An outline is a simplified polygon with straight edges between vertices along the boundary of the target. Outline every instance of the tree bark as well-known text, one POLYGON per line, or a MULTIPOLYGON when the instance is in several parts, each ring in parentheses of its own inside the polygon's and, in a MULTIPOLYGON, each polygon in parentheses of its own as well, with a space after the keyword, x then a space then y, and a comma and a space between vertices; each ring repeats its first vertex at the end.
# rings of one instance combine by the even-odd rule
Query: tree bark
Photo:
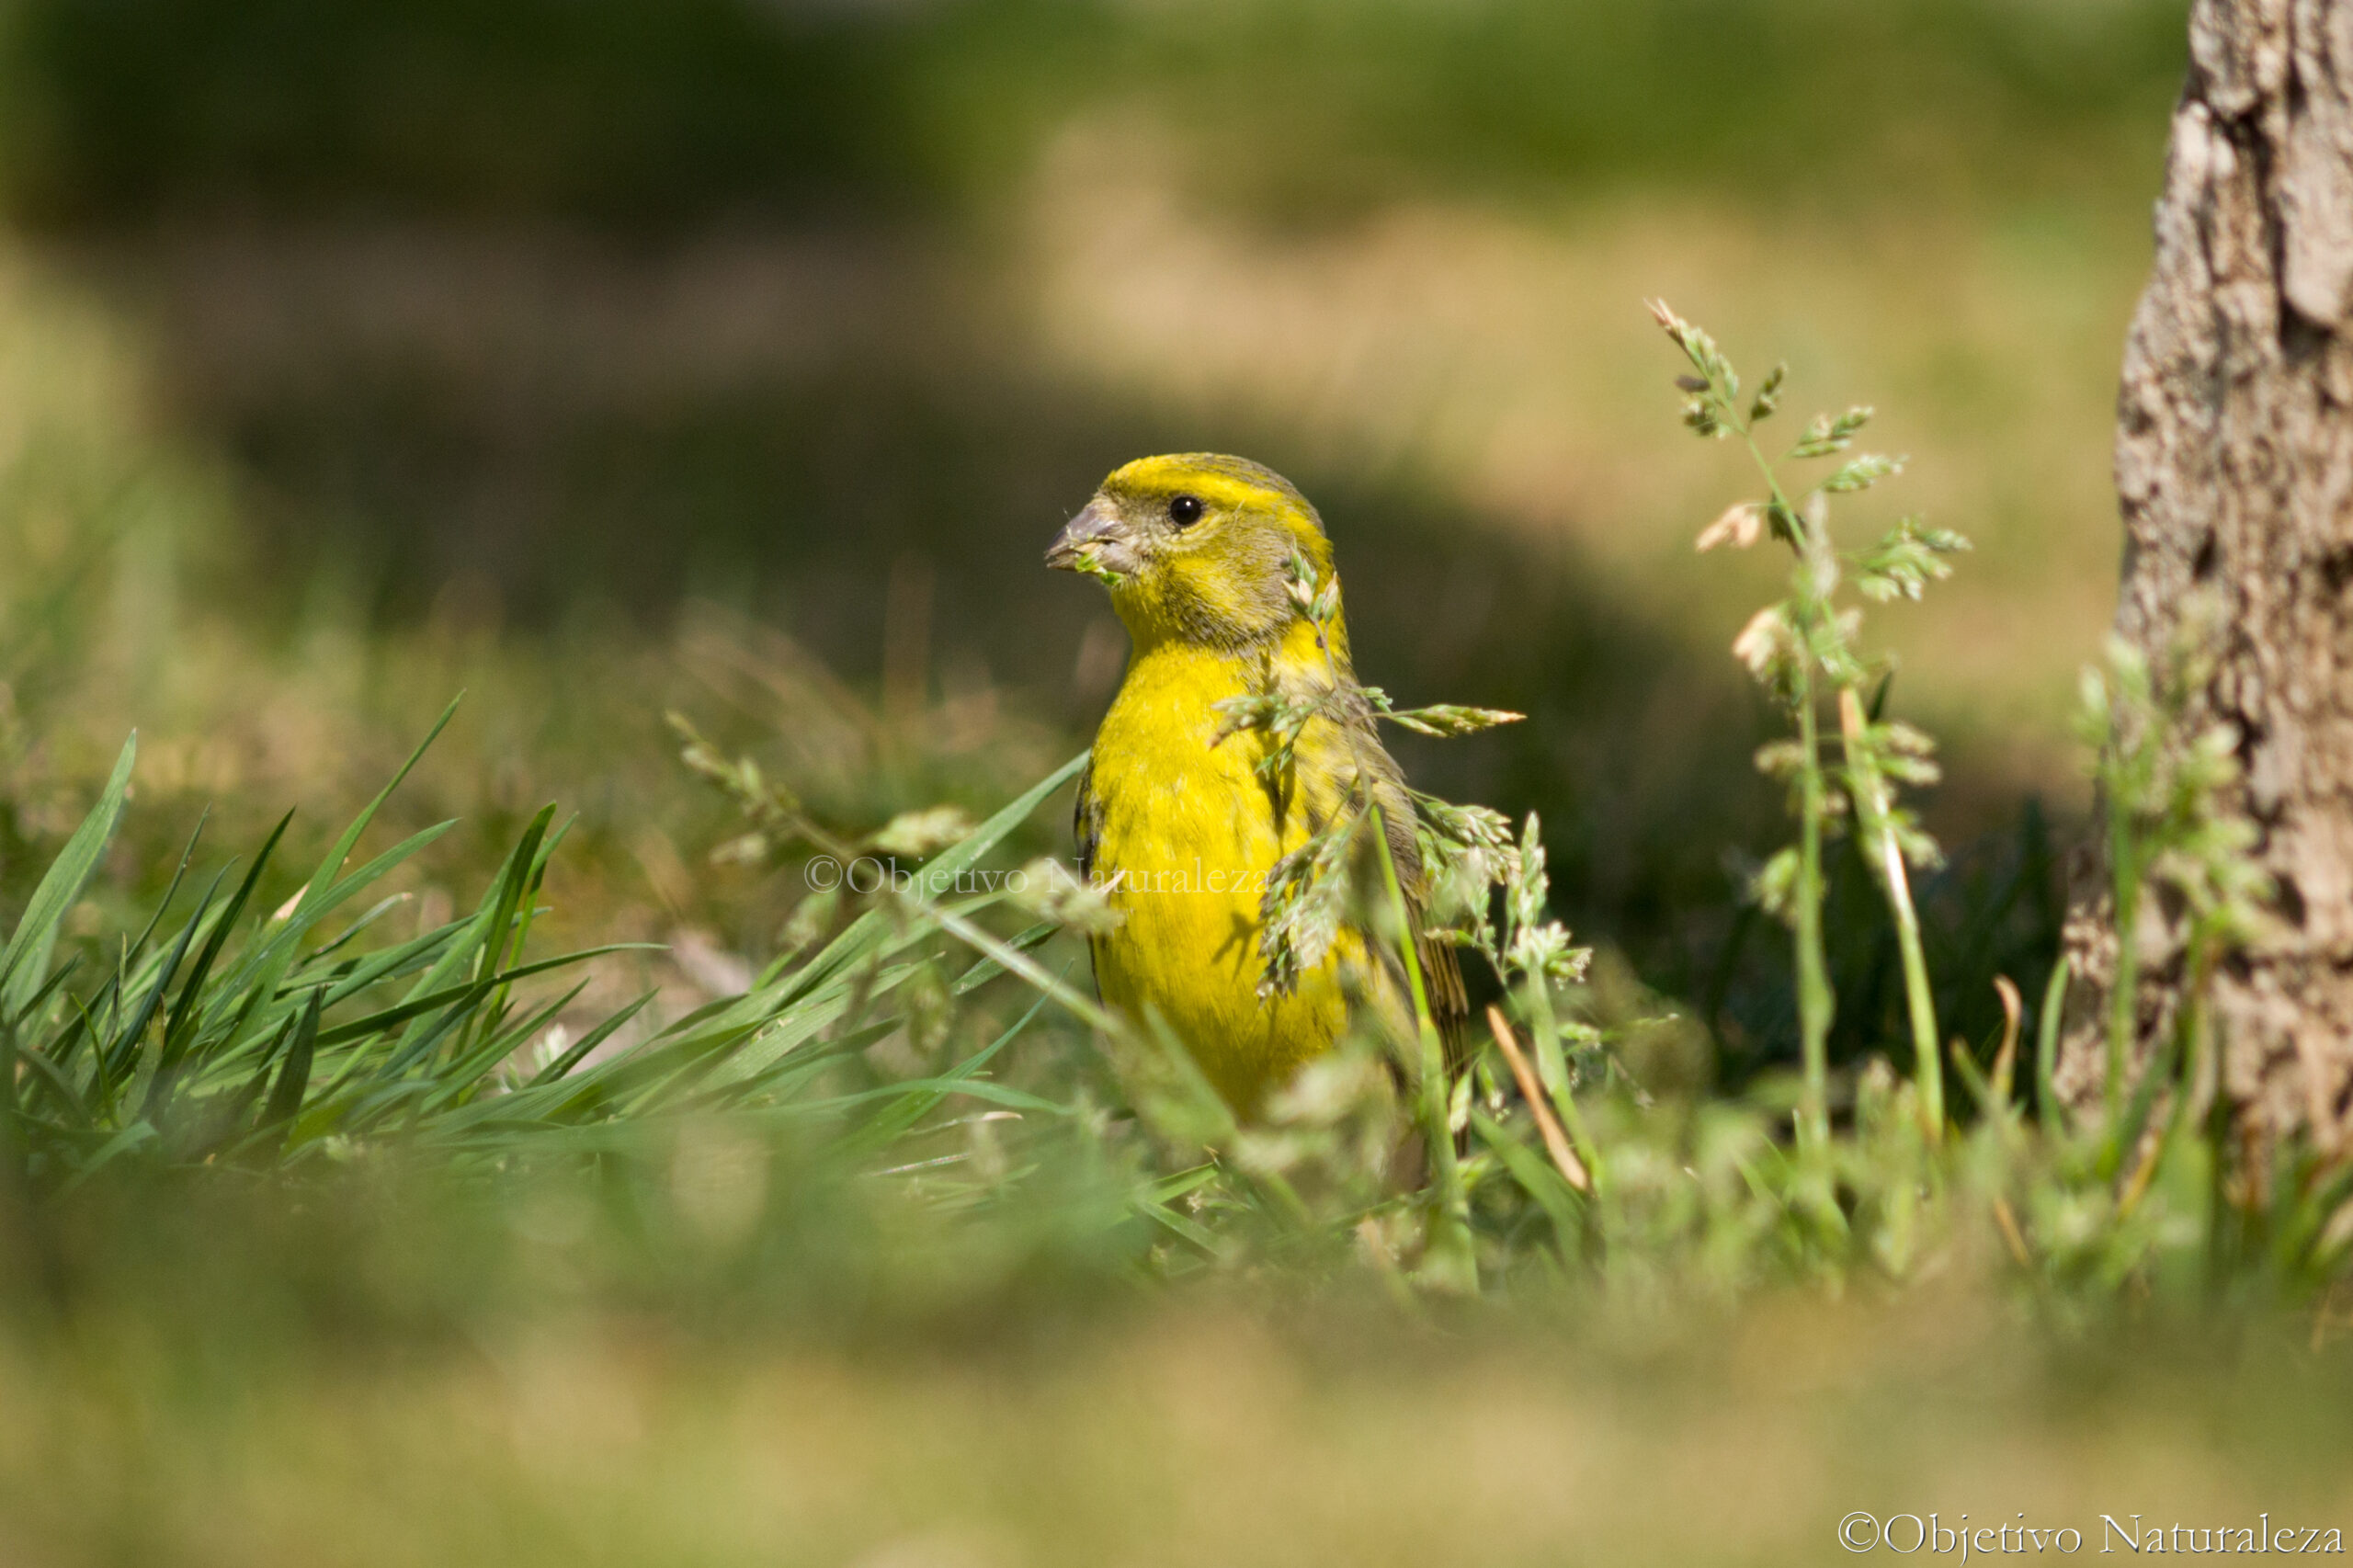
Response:
MULTIPOLYGON (((2217 973, 2210 1013, 2223 1051, 2222 1084, 2250 1131, 2268 1136, 2309 1127, 2325 1146, 2347 1147, 2353 1122, 2353 0, 2196 0, 2189 18, 2191 68, 2173 124, 2151 279, 2130 330, 2122 373, 2115 471, 2127 535, 2116 630, 2158 665, 2184 636, 2200 638, 2212 674, 2190 698, 2182 723, 2203 730, 2220 722, 2235 733, 2243 775, 2227 805, 2256 824, 2258 860, 2277 883, 2276 920, 2217 973), (2185 614, 2201 597, 2221 614, 2185 614)), ((2059 1074, 2062 1095, 2081 1105, 2102 1096, 2104 1017, 2118 949, 2108 900, 2080 887, 2067 942, 2076 971, 2059 1074)), ((2143 969, 2136 1006, 2140 1054, 2170 1026, 2184 979, 2179 934, 2156 899, 2147 899, 2135 937, 2143 969)))

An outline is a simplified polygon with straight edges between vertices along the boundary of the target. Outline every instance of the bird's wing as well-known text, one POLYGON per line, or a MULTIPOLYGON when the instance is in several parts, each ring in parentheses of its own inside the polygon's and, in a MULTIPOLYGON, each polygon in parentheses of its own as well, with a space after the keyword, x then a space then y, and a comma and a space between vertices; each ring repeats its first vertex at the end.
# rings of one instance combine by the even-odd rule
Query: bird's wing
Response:
POLYGON ((1424 976, 1429 1007, 1443 1043, 1449 1077, 1465 1071, 1470 1060, 1469 1040, 1470 1008, 1457 949, 1453 944, 1434 939, 1420 931, 1422 912, 1417 904, 1411 911, 1416 926, 1416 953, 1424 976))
MULTIPOLYGON (((1081 882, 1092 886, 1103 826, 1103 803, 1092 788, 1092 756, 1077 777, 1073 824, 1075 860, 1081 882)), ((1102 959, 1097 937, 1089 934, 1090 973, 1094 974, 1097 1002, 1101 1000, 1102 959)))
POLYGON ((1092 758, 1082 768, 1077 778, 1073 824, 1076 864, 1082 881, 1091 881, 1103 826, 1103 805, 1092 788, 1092 758))
POLYGON ((1444 1046, 1449 1076, 1463 1070, 1469 1060, 1469 1002, 1456 947, 1426 934, 1427 883, 1415 828, 1415 808, 1401 770, 1381 743, 1370 706, 1350 688, 1357 700, 1347 704, 1345 722, 1352 732, 1353 752, 1372 774, 1372 797, 1381 808, 1385 835, 1405 900, 1428 1007, 1444 1046))

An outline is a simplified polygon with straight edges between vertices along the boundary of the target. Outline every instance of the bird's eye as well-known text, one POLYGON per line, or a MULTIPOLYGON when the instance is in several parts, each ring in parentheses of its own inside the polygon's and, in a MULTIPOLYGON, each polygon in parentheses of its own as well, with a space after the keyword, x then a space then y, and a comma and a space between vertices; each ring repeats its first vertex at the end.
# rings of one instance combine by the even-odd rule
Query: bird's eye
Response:
POLYGON ((1199 520, 1204 511, 1204 504, 1200 499, 1189 494, 1180 494, 1171 499, 1168 505, 1168 515, 1173 525, 1179 529, 1188 528, 1199 520))

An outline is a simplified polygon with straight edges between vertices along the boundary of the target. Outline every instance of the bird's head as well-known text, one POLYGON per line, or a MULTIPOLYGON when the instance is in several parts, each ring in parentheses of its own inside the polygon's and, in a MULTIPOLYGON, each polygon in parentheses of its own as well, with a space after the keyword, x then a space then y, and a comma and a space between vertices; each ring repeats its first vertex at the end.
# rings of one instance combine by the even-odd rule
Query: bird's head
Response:
POLYGON ((1235 649, 1279 639, 1300 617, 1290 592, 1296 557, 1308 562, 1321 580, 1332 575, 1332 551, 1316 511, 1294 486, 1267 469, 1237 457, 1197 453, 1142 458, 1116 470, 1060 534, 1045 555, 1048 566, 1096 575, 1108 586, 1115 609, 1141 646, 1173 639, 1235 649))

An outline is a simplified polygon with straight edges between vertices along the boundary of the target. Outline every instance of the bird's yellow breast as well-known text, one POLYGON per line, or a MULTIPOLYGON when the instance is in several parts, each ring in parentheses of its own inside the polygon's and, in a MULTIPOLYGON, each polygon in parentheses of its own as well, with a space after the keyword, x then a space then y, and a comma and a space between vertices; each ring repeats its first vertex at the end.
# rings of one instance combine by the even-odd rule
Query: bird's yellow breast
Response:
POLYGON ((1308 839, 1327 801, 1303 764, 1320 749, 1343 743, 1322 720, 1313 723, 1300 744, 1302 781, 1286 791, 1253 771, 1272 743, 1263 731, 1244 731, 1214 744, 1222 717, 1214 704, 1253 689, 1253 665, 1220 650, 1171 641, 1140 651, 1101 726, 1093 752, 1089 788, 1099 813, 1093 875, 1123 921, 1096 943, 1097 982, 1105 1002, 1139 1017, 1155 1008, 1191 1050, 1206 1074, 1231 1102, 1246 1108, 1339 1039, 1348 1027, 1348 989, 1364 974, 1362 939, 1345 928, 1330 958, 1287 994, 1262 999, 1261 905, 1275 862, 1308 839))

